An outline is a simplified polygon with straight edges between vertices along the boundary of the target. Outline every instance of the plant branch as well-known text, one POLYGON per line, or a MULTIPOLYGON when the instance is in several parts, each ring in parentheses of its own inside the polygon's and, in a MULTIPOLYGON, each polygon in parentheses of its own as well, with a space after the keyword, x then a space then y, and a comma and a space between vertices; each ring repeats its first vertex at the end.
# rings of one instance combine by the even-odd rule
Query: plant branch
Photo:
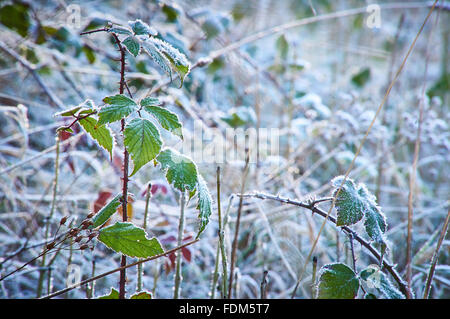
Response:
MULTIPOLYGON (((241 198, 256 198, 266 200, 266 199, 273 200, 283 203, 292 205, 297 206, 308 209, 320 216, 328 220, 334 224, 336 224, 336 219, 323 210, 315 206, 318 201, 307 202, 303 202, 268 194, 260 193, 254 193, 252 194, 236 194, 241 198)), ((364 247, 368 250, 375 259, 381 260, 381 254, 368 242, 347 226, 342 226, 341 229, 349 235, 350 235, 364 247)), ((387 259, 383 257, 383 265, 387 271, 391 274, 394 279, 398 284, 402 292, 406 293, 408 289, 407 285, 397 272, 394 265, 385 260, 387 259)))

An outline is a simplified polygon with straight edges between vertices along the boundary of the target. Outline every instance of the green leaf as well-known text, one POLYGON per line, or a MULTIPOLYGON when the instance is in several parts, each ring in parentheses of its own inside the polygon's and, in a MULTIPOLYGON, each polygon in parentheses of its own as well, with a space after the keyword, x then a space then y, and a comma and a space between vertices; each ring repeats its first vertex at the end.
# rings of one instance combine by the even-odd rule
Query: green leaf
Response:
POLYGON ((64 126, 60 127, 59 126, 56 130, 56 132, 59 132, 64 131, 72 134, 74 133, 72 129, 64 126))
MULTIPOLYGON (((356 185, 353 180, 347 179, 344 183, 336 199, 335 205, 338 213, 336 226, 350 225, 354 224, 365 217, 364 225, 367 233, 372 240, 382 245, 382 255, 387 247, 384 237, 387 227, 386 219, 379 206, 377 205, 375 196, 370 193, 364 184, 360 184, 356 185)), ((332 184, 335 188, 332 196, 335 196, 340 185, 342 184, 343 176, 338 176, 332 180, 332 184)))
POLYGON ((157 158, 157 161, 160 163, 163 170, 167 170, 166 175, 167 180, 171 184, 177 189, 181 191, 185 191, 187 189, 191 191, 195 189, 197 184, 197 169, 195 164, 187 157, 183 155, 172 149, 166 149, 161 152, 157 158))
POLYGON ((15 31, 23 37, 25 37, 28 35, 28 31, 31 25, 30 21, 29 10, 29 5, 27 4, 18 2, 10 5, 5 5, 0 8, 0 23, 9 28, 15 31))
POLYGON ((158 50, 158 49, 154 44, 147 40, 148 41, 143 41, 141 44, 144 51, 148 53, 153 60, 159 65, 164 72, 168 74, 171 80, 172 80, 172 72, 170 66, 170 61, 166 58, 164 54, 158 50))
POLYGON ((374 288, 381 293, 388 299, 405 299, 405 296, 397 289, 380 269, 380 268, 374 265, 371 265, 364 270, 360 272, 360 276, 367 284, 369 288, 374 288))
POLYGON ((119 299, 119 293, 116 289, 112 288, 111 287, 111 291, 109 295, 105 295, 105 296, 98 297, 98 299, 119 299))
POLYGON ((370 238, 376 242, 381 244, 385 244, 384 235, 387 225, 385 217, 380 211, 378 207, 374 206, 370 206, 365 213, 365 223, 364 223, 366 231, 370 238))
POLYGON ((146 119, 138 118, 133 120, 125 127, 124 134, 124 144, 129 152, 134 163, 134 169, 130 176, 134 175, 141 167, 156 157, 161 149, 162 143, 158 129, 154 126, 152 122, 146 119))
POLYGON ((132 35, 132 34, 131 30, 126 27, 120 26, 116 26, 108 29, 107 31, 111 33, 121 34, 132 35))
POLYGON ((123 222, 119 222, 115 224, 102 229, 99 234, 98 239, 108 247, 115 251, 126 255, 130 257, 146 258, 160 254, 164 252, 160 244, 156 238, 148 239, 144 230, 130 223, 123 222))
POLYGON ((152 299, 152 296, 150 292, 144 291, 142 292, 137 293, 130 297, 130 299, 152 299))
POLYGON ((81 105, 68 109, 54 114, 55 118, 57 116, 59 116, 67 117, 75 115, 82 107, 81 105))
POLYGON ((104 126, 96 127, 98 121, 92 117, 87 117, 79 120, 79 123, 84 130, 102 147, 109 152, 111 161, 112 159, 112 152, 114 143, 114 139, 112 131, 108 128, 104 126))
POLYGON ((150 97, 145 97, 138 103, 143 107, 145 107, 158 106, 162 104, 159 100, 158 98, 150 97))
POLYGON ((117 95, 106 97, 103 100, 104 103, 108 104, 107 106, 103 106, 99 112, 99 120, 96 126, 100 126, 106 123, 111 123, 122 119, 126 117, 130 114, 137 108, 137 104, 131 99, 121 94, 117 94, 117 95))
POLYGON ((182 10, 180 9, 178 5, 174 4, 171 4, 163 3, 161 10, 166 16, 167 21, 172 23, 176 21, 182 10))
POLYGON ((185 55, 168 43, 159 39, 155 38, 149 38, 145 42, 151 43, 155 49, 159 52, 159 54, 165 57, 166 65, 168 61, 171 68, 179 75, 181 83, 180 87, 182 86, 185 76, 189 73, 190 69, 190 64, 185 55))
POLYGON ((250 108, 245 106, 241 106, 239 107, 233 108, 229 110, 227 115, 221 118, 222 120, 232 127, 235 128, 243 126, 250 125, 256 123, 256 114, 253 109, 250 108))
MULTIPOLYGON (((337 226, 346 226, 351 225, 356 223, 362 219, 364 215, 365 206, 364 199, 360 197, 355 184, 352 179, 346 179, 340 190, 335 202, 335 206, 337 211, 337 226)), ((342 175, 335 178, 331 181, 332 185, 335 189, 332 195, 334 197, 336 196, 338 188, 341 186, 343 179, 342 175)))
POLYGON ((96 228, 102 225, 107 222, 110 217, 115 213, 117 209, 121 204, 122 193, 119 193, 112 199, 99 211, 97 213, 92 219, 93 224, 89 227, 92 228, 96 228))
POLYGON ((140 50, 140 45, 138 40, 133 36, 129 36, 123 40, 122 43, 126 47, 128 51, 136 57, 139 54, 140 50))
POLYGON ((356 297, 359 287, 359 281, 354 271, 344 264, 342 263, 336 263, 323 266, 320 271, 320 274, 318 290, 318 299, 353 299, 356 297))
POLYGON ((163 108, 156 106, 144 106, 144 110, 153 116, 159 123, 163 128, 169 131, 183 139, 182 130, 182 126, 176 114, 169 111, 163 108))
POLYGON ((283 35, 282 35, 278 37, 276 41, 276 47, 278 51, 278 53, 282 59, 286 59, 287 57, 289 46, 285 36, 283 35))
POLYGON ((209 222, 209 218, 212 212, 212 198, 209 191, 206 183, 202 176, 198 173, 198 181, 197 185, 198 193, 198 203, 197 208, 199 211, 199 215, 200 223, 197 239, 204 230, 206 226, 209 222))
POLYGON ((359 87, 361 87, 365 85, 369 80, 371 75, 370 68, 365 68, 359 72, 351 78, 352 83, 359 87))
POLYGON ((137 35, 150 35, 155 36, 157 35, 157 31, 144 22, 139 19, 138 19, 134 21, 129 21, 128 23, 132 29, 136 36, 137 35))

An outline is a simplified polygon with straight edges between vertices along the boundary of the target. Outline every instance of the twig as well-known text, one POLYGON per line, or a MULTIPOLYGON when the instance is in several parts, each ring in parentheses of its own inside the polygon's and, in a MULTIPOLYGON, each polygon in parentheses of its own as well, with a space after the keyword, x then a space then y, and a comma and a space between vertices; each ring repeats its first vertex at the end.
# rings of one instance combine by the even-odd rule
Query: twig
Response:
MULTIPOLYGON (((235 262, 236 256, 239 237, 238 238, 239 233, 240 221, 242 209, 243 199, 241 196, 239 203, 236 222, 234 238, 232 245, 231 259, 230 266, 229 282, 228 287, 228 299, 231 299, 232 295, 232 290, 234 275, 235 262)), ((241 191, 241 195, 244 191, 246 181, 249 169, 249 151, 247 148, 246 153, 246 157, 244 170, 242 180, 241 191)))
POLYGON ((267 279, 268 271, 264 269, 263 276, 260 286, 260 298, 262 299, 266 299, 267 297, 267 286, 268 282, 267 279))
POLYGON ((450 210, 449 210, 445 221, 435 250, 432 257, 431 262, 430 269, 428 274, 426 283, 423 296, 423 299, 428 299, 429 297, 431 285, 433 278, 434 273, 437 262, 439 251, 448 229, 450 218, 450 210))
POLYGON ((107 31, 107 28, 100 28, 102 29, 98 29, 82 32, 81 31, 80 35, 86 35, 95 33, 99 32, 103 32, 107 31))
POLYGON ((39 299, 49 299, 58 296, 88 283, 102 278, 119 271, 150 261, 167 255, 175 252, 182 248, 196 243, 199 239, 194 240, 160 254, 144 259, 139 260, 133 263, 122 266, 112 270, 90 278, 75 284, 71 286, 41 298, 39 299))

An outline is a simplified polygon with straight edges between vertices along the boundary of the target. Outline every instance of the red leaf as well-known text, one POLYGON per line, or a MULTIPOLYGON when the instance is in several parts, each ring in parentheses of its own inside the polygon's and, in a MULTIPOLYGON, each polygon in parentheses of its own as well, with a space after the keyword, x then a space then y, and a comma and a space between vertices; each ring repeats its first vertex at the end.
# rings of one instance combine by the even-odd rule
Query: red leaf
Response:
POLYGON ((191 254, 190 250, 186 247, 182 247, 184 248, 181 248, 181 251, 183 256, 188 263, 192 262, 191 261, 191 254))
POLYGON ((111 197, 112 193, 111 191, 101 191, 98 193, 98 197, 95 201, 93 205, 93 209, 94 213, 96 213, 102 208, 105 206, 109 198, 111 197))

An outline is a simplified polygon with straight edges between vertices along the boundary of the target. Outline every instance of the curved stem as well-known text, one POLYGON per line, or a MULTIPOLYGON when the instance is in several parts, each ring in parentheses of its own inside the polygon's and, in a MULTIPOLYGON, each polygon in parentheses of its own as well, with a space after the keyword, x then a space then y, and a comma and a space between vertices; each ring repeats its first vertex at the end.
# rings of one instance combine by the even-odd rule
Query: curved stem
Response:
MULTIPOLYGON (((129 155, 125 146, 124 149, 123 175, 122 196, 122 218, 123 222, 127 221, 128 183, 129 179, 128 178, 129 155)), ((125 51, 121 44, 120 40, 115 33, 112 33, 114 39, 119 49, 120 53, 120 63, 121 67, 120 72, 120 82, 119 93, 122 94, 124 93, 125 83, 125 51)), ((124 299, 126 290, 125 291, 126 277, 126 256, 122 254, 121 259, 121 264, 122 270, 120 271, 119 290, 119 299, 124 299)), ((123 132, 125 128, 125 121, 123 118, 121 121, 121 131, 123 132)))

